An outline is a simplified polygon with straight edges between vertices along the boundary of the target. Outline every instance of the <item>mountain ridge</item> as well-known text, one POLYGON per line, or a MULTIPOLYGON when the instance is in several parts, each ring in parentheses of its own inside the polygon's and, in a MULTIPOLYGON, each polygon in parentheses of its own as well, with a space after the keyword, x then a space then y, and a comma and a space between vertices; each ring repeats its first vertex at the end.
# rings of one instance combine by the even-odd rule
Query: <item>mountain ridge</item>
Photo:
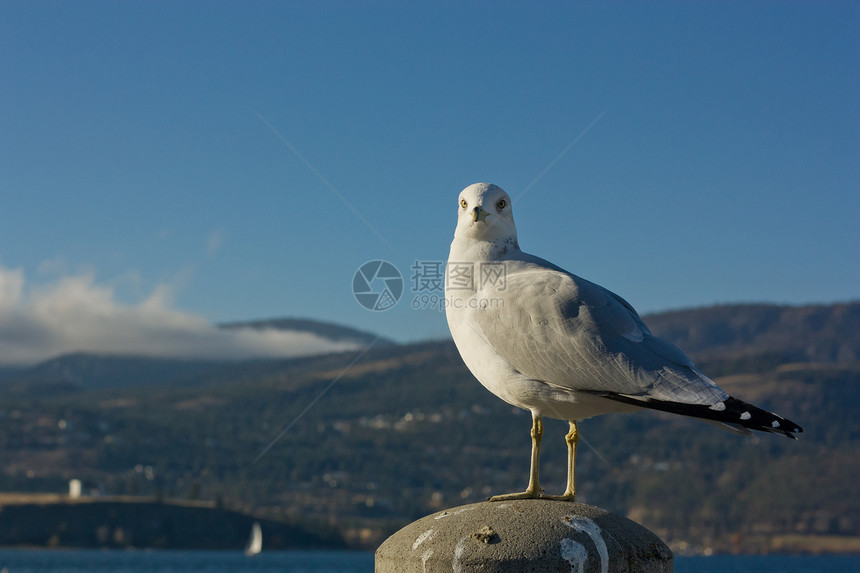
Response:
POLYGON ((860 334, 855 327, 860 321, 860 301, 850 301, 833 304, 783 305, 763 303, 725 304, 666 311, 642 317, 656 335, 670 340, 689 354, 704 359, 731 352, 754 354, 781 351, 787 358, 806 361, 851 361, 860 359, 860 334))

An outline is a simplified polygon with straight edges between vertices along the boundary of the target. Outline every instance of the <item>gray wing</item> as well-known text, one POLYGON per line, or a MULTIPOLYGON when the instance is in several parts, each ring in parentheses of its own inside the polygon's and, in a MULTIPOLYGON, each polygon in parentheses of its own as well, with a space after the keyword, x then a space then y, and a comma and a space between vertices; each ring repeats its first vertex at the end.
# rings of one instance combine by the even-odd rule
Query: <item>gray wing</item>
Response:
POLYGON ((529 378, 543 381, 558 388, 608 395, 619 395, 637 400, 654 400, 719 407, 729 396, 695 368, 690 359, 674 345, 653 335, 632 307, 620 297, 600 286, 560 270, 525 264, 521 270, 508 271, 504 289, 485 294, 496 299, 495 303, 474 312, 474 324, 486 341, 517 370, 529 378))

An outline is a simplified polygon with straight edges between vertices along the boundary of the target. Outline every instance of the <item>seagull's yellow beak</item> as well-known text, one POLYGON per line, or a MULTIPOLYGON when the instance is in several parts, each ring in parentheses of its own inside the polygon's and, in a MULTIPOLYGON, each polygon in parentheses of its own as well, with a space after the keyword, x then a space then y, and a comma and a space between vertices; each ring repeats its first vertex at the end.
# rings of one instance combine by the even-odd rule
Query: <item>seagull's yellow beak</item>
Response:
POLYGON ((487 217, 488 213, 479 205, 474 207, 472 214, 473 220, 475 222, 483 221, 487 217))

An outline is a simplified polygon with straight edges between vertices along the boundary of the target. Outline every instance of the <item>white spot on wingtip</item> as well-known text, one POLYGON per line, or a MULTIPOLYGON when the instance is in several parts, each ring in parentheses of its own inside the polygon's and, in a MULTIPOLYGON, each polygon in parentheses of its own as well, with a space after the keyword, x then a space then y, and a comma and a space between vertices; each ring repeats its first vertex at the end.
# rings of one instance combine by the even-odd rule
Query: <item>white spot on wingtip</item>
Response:
POLYGON ((724 402, 718 402, 708 407, 712 410, 717 411, 723 411, 727 408, 724 402))
POLYGON ((779 421, 774 420, 771 425, 772 425, 773 428, 777 428, 781 426, 780 425, 779 421))
POLYGON ((749 420, 751 417, 751 415, 747 410, 740 415, 740 419, 743 420, 749 420))

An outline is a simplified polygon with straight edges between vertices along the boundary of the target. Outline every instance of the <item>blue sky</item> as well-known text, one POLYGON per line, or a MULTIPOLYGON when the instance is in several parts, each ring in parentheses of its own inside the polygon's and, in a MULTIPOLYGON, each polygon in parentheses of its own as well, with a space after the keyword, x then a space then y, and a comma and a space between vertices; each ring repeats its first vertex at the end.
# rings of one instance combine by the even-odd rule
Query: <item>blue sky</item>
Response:
MULTIPOLYGON (((443 312, 411 308, 416 295, 411 288, 412 261, 445 261, 455 224, 458 192, 475 181, 492 181, 510 192, 522 247, 624 296, 642 312, 729 302, 807 303, 855 300, 860 294, 860 69, 857 2, 630 2, 38 2, 6 0, 0 4, 0 314, 0 343, 20 336, 36 315, 47 333, 80 319, 98 329, 100 322, 80 314, 128 318, 128 328, 160 318, 195 324, 294 316, 338 322, 406 341, 448 336, 443 312), (362 262, 387 259, 403 272, 407 287, 398 305, 384 313, 365 310, 351 296, 352 276, 362 262)), ((80 336, 68 331, 55 351, 68 351, 80 336)))

